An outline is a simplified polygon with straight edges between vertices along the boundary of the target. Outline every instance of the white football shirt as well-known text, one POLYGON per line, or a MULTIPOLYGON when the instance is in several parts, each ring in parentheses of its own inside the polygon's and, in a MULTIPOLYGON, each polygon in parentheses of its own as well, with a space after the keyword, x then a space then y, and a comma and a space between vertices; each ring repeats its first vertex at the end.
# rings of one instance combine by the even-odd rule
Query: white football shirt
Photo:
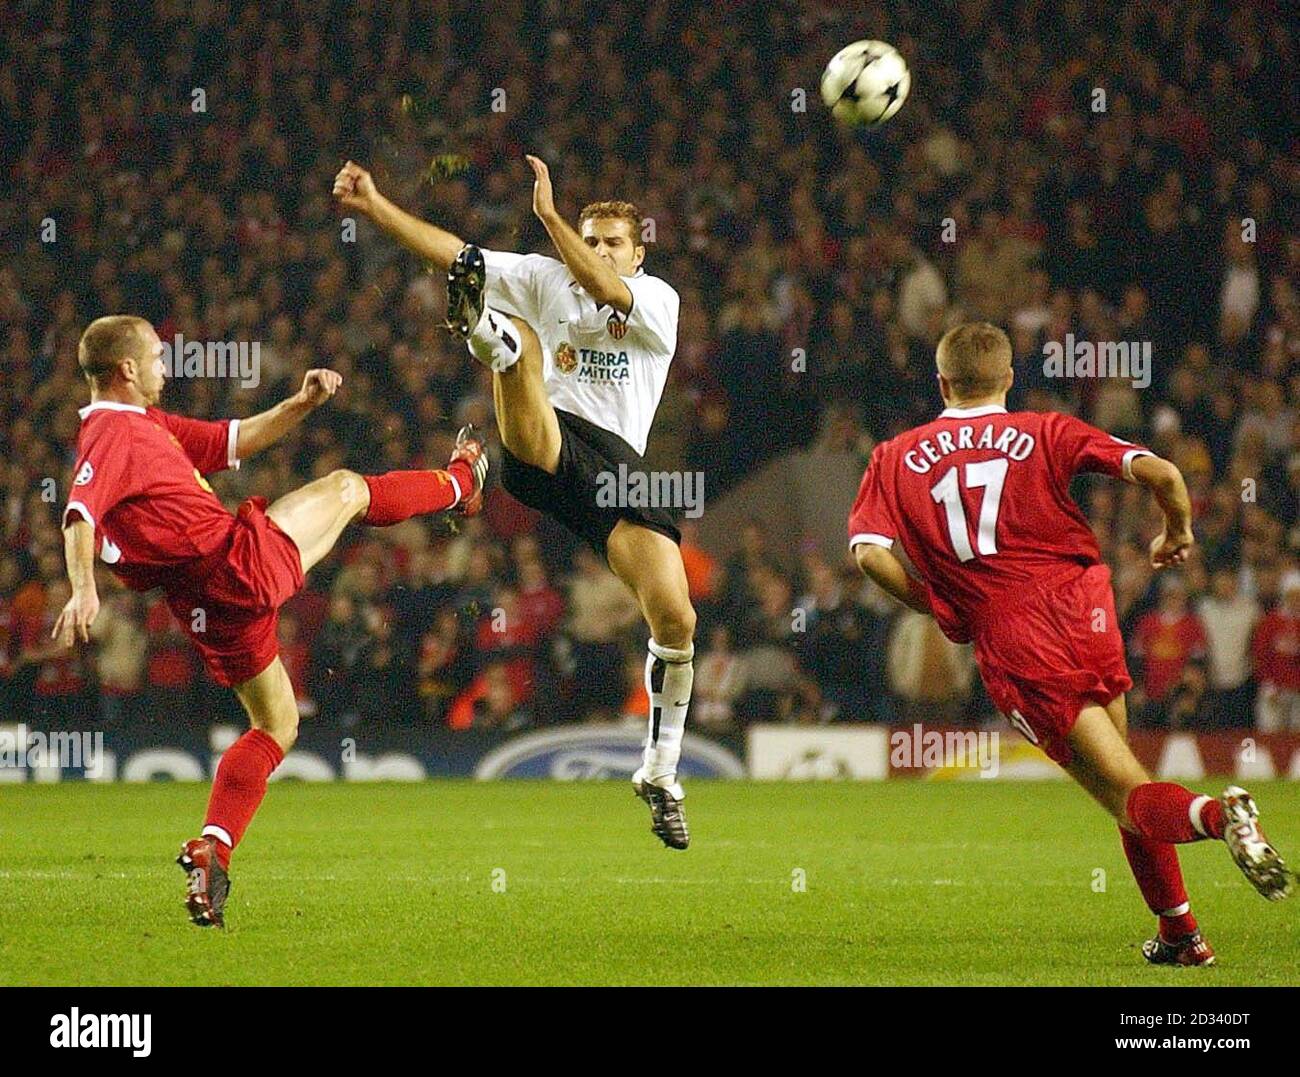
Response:
POLYGON ((526 321, 538 335, 544 354, 543 380, 551 405, 579 416, 619 436, 643 456, 676 345, 680 296, 667 282, 638 270, 635 276, 621 278, 633 294, 632 310, 625 316, 609 306, 600 307, 584 292, 563 262, 540 254, 523 255, 485 250, 486 284, 485 297, 488 305, 526 321))

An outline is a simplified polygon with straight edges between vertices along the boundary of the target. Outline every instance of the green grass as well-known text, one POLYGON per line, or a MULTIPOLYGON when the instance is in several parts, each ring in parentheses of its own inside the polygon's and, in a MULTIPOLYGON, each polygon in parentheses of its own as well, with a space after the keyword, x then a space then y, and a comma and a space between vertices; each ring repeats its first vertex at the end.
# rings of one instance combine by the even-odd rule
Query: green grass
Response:
MULTIPOLYGON (((1182 857, 1194 907, 1221 963, 1210 971, 1147 968, 1136 947, 1154 927, 1129 874, 1113 825, 1074 788, 1064 783, 959 783, 791 784, 695 782, 687 803, 694 845, 686 854, 667 851, 648 833, 648 814, 623 783, 439 782, 409 785, 275 784, 236 857, 227 932, 199 931, 183 918, 181 872, 170 861, 182 839, 194 833, 208 794, 204 785, 0 785, 0 984, 1208 984, 1295 984, 1300 950, 1300 900, 1271 905, 1254 894, 1218 845, 1187 846, 1182 857), (494 869, 503 869, 505 892, 493 891, 494 869), (1105 870, 1105 892, 1094 892, 1096 868, 1105 870), (806 873, 806 892, 795 890, 796 868, 806 873)), ((1282 851, 1300 857, 1300 784, 1257 783, 1265 824, 1282 851)))

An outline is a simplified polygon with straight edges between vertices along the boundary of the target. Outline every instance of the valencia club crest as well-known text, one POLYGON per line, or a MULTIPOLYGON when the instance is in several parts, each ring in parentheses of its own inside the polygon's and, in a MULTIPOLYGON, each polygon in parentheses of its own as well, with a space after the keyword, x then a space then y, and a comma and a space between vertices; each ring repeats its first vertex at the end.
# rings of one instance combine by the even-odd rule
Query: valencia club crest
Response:
POLYGON ((566 376, 571 374, 578 368, 578 359, 576 351, 571 343, 564 341, 557 347, 554 358, 557 369, 566 376))

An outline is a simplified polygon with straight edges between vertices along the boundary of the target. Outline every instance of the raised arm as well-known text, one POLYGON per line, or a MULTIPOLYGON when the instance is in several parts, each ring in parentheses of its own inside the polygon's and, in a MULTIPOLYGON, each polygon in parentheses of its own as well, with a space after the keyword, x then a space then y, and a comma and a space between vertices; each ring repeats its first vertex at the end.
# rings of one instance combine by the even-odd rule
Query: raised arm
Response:
POLYGON ((306 415, 332 397, 341 384, 341 375, 333 371, 313 368, 306 373, 302 387, 297 393, 262 413, 240 420, 237 433, 236 452, 237 459, 242 460, 277 442, 301 422, 306 415))
POLYGON ((1152 492, 1165 516, 1164 528, 1151 544, 1150 560, 1153 567, 1160 568, 1181 564, 1187 560, 1194 538, 1191 526, 1191 504, 1183 477, 1176 466, 1166 459, 1144 454, 1133 459, 1130 466, 1133 479, 1152 492))
POLYGON ((632 310, 633 298, 630 288, 610 265, 590 248, 575 229, 556 211, 547 164, 530 154, 526 158, 535 173, 533 203, 534 213, 545 227, 564 263, 583 290, 599 304, 609 305, 625 316, 632 310))
POLYGON ((50 637, 69 647, 76 641, 89 642, 89 629, 96 619, 100 606, 94 575, 94 527, 83 518, 76 518, 64 528, 65 556, 72 593, 56 621, 50 637))
POLYGON ((448 270, 464 243, 459 237, 408 213, 393 203, 378 191, 369 172, 349 159, 335 178, 333 195, 344 208, 359 211, 368 217, 384 232, 432 266, 442 271, 448 270))

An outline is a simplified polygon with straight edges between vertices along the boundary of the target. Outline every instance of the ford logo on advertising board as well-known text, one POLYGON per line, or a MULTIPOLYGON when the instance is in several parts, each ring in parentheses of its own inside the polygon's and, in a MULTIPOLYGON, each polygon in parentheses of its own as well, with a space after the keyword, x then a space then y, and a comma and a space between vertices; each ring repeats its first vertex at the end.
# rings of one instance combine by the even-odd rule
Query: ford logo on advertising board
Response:
MULTIPOLYGON (((566 780, 628 779, 640 764, 645 733, 643 728, 617 725, 592 725, 560 728, 522 735, 493 750, 478 763, 475 774, 476 779, 533 778, 566 780)), ((746 770, 739 758, 727 749, 702 737, 685 733, 678 773, 684 778, 742 778, 746 770)))

